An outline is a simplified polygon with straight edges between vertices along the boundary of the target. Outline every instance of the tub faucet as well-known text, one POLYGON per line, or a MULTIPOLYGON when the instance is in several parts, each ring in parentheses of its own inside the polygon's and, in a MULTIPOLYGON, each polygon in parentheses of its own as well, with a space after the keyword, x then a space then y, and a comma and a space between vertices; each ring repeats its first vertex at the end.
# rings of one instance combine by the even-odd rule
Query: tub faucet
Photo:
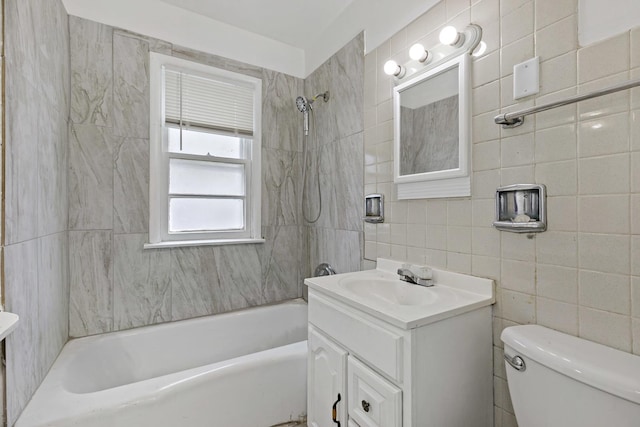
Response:
POLYGON ((400 280, 402 280, 409 283, 427 287, 430 287, 434 285, 432 278, 421 278, 408 268, 399 268, 396 273, 400 276, 400 280))

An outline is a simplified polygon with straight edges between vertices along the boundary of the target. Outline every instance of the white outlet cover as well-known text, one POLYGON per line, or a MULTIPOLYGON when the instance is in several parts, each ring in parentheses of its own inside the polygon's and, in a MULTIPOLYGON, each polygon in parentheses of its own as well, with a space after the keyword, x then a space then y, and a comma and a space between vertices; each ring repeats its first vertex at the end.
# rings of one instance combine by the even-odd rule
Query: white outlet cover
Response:
POLYGON ((531 59, 516 65, 514 65, 513 90, 515 100, 530 96, 538 93, 540 89, 539 76, 539 57, 535 57, 531 59))

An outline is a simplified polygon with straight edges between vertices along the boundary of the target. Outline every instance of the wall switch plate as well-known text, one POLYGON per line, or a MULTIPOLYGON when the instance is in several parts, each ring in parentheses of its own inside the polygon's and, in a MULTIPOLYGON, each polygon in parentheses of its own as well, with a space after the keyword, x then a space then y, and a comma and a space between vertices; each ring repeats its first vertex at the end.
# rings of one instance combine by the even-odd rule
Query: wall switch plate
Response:
POLYGON ((539 77, 539 56, 516 65, 514 67, 513 81, 514 85, 513 87, 514 99, 519 99, 533 95, 538 93, 540 88, 539 77))

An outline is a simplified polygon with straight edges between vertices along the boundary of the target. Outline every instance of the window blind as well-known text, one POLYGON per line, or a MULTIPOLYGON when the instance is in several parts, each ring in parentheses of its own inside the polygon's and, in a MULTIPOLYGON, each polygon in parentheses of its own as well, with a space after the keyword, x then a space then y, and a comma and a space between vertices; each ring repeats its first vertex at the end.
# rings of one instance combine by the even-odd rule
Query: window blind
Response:
POLYGON ((168 69, 165 69, 164 77, 165 91, 165 122, 183 127, 193 127, 247 136, 253 136, 253 92, 253 88, 222 80, 207 78, 168 69))

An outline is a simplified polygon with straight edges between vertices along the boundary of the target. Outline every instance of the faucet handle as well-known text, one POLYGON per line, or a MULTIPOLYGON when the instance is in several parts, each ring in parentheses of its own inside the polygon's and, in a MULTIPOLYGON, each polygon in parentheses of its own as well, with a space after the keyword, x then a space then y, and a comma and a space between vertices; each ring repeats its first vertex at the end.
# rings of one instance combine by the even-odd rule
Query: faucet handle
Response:
POLYGON ((421 279, 432 279, 433 275, 432 269, 428 267, 424 266, 414 265, 408 264, 404 264, 402 268, 411 272, 414 277, 421 279))
POLYGON ((411 270, 416 276, 417 277, 421 279, 432 279, 433 275, 433 272, 431 268, 424 266, 414 266, 411 270))

